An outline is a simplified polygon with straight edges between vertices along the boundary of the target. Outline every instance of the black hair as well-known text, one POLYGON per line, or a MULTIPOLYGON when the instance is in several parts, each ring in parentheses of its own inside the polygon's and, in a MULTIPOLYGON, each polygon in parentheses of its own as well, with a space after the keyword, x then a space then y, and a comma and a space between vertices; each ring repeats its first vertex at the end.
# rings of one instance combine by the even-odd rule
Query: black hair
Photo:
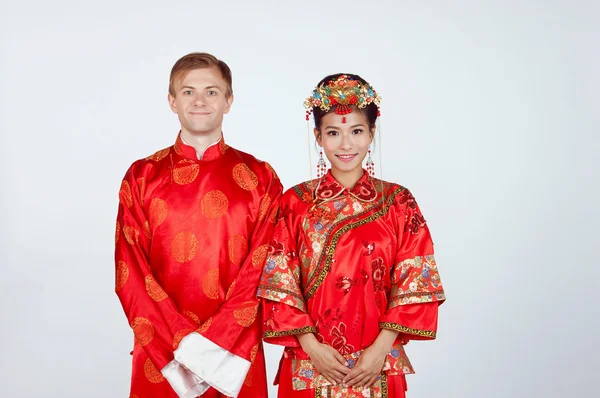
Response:
MULTIPOLYGON (((378 108, 376 104, 370 103, 363 109, 355 107, 354 111, 360 112, 365 114, 370 128, 374 128, 378 115, 378 108)), ((341 76, 345 75, 357 81, 362 85, 369 86, 369 83, 358 75, 345 73, 339 73, 327 76, 320 81, 317 85, 317 87, 328 83, 332 80, 335 80, 341 76)), ((315 124, 315 126, 319 131, 322 118, 327 114, 335 111, 335 107, 331 107, 329 111, 324 111, 317 107, 313 107, 313 113, 315 124)))

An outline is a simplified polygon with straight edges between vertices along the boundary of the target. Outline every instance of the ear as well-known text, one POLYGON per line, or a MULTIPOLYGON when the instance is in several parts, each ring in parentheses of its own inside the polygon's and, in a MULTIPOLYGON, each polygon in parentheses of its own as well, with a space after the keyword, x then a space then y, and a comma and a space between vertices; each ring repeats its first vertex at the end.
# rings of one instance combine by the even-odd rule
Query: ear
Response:
POLYGON ((230 111, 231 106, 234 100, 234 96, 232 93, 227 99, 226 97, 226 102, 227 104, 224 109, 223 113, 226 114, 230 111))
POLYGON ((168 99, 169 105, 173 113, 177 113, 177 107, 175 101, 175 97, 173 96, 169 93, 168 95, 168 99))
POLYGON ((322 147, 322 135, 320 131, 315 127, 314 130, 314 135, 316 140, 318 144, 318 145, 322 147))
POLYGON ((370 141, 369 145, 371 145, 373 142, 374 137, 376 130, 376 126, 374 125, 369 129, 370 141))

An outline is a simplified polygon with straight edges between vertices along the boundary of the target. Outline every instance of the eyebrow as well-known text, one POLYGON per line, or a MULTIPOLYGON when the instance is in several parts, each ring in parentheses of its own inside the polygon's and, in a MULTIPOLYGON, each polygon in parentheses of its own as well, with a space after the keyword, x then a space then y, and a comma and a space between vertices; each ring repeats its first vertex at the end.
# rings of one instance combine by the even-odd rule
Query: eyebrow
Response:
MULTIPOLYGON (((213 86, 209 86, 205 87, 205 91, 207 89, 215 89, 215 88, 220 90, 222 89, 218 86, 214 85, 213 86)), ((179 90, 190 89, 196 89, 195 87, 191 86, 184 86, 179 90)))
MULTIPOLYGON (((365 128, 366 127, 362 124, 357 124, 349 127, 352 128, 361 127, 365 128)), ((325 129, 334 129, 338 130, 339 128, 335 126, 326 126, 325 129)))

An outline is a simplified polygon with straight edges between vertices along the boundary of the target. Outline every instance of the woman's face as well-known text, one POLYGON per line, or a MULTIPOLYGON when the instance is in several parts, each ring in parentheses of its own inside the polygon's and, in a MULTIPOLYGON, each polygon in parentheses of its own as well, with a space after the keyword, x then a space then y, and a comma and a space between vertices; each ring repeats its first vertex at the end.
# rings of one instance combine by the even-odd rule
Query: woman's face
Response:
POLYGON ((353 173, 357 172, 357 169, 362 169, 362 164, 373 138, 375 127, 369 128, 368 120, 365 112, 354 111, 345 115, 339 115, 334 112, 330 112, 322 117, 321 122, 320 131, 315 128, 314 132, 318 143, 323 149, 331 165, 332 170, 338 174, 353 173))

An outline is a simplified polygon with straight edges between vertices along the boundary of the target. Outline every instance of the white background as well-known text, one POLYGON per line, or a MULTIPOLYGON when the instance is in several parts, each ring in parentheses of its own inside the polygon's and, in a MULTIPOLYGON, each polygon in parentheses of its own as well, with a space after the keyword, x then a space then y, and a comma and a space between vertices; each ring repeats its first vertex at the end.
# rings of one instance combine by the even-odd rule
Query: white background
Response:
MULTIPOLYGON (((595 1, 337 1, 333 2, 219 1, 24 1, 0 2, 0 112, 2 180, 0 314, 0 397, 128 397, 132 335, 114 291, 113 243, 119 184, 129 164, 175 142, 179 122, 166 103, 168 76, 174 61, 190 51, 207 51, 226 61, 233 70, 235 103, 223 126, 229 144, 272 163, 287 188, 309 177, 307 134, 302 102, 322 76, 338 72, 358 73, 382 94, 383 177, 411 188, 427 218, 435 240, 437 259, 449 300, 442 306, 437 341, 411 343, 407 349, 418 374, 408 377, 410 397, 599 397, 598 264, 599 227, 600 4, 595 1)), ((281 351, 271 346, 267 350, 270 382, 281 351)))

